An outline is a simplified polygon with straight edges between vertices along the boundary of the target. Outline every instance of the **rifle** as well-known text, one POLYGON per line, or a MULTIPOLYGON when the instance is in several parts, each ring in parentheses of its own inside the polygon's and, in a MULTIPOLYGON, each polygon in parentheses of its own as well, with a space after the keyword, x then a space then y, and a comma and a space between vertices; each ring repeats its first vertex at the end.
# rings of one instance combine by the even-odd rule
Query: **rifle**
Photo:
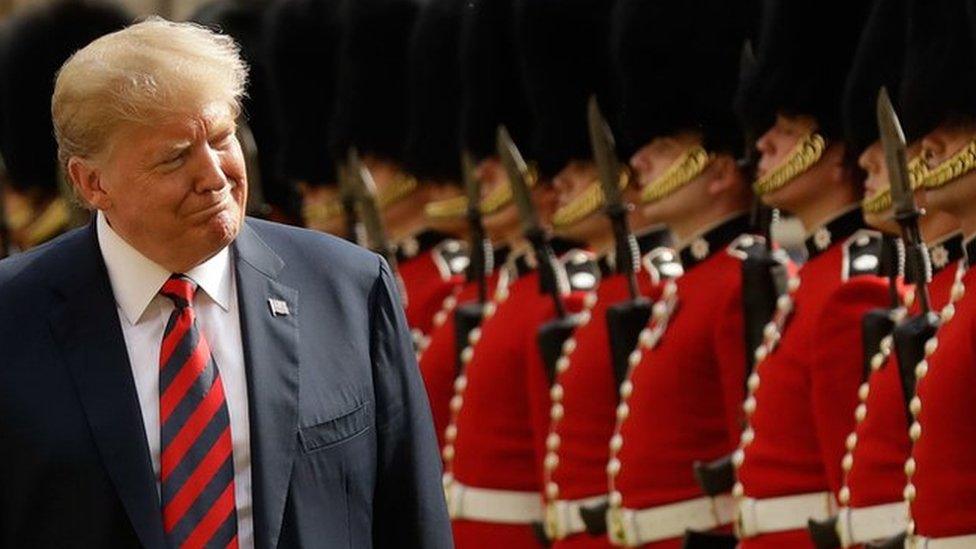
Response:
POLYGON ((931 279, 931 265, 927 248, 921 236, 918 221, 923 212, 916 206, 905 154, 906 145, 904 134, 886 89, 881 87, 877 104, 877 114, 879 129, 889 175, 894 215, 901 229, 905 250, 905 277, 915 282, 915 292, 920 308, 920 313, 895 328, 893 335, 908 419, 911 424, 913 416, 910 404, 915 392, 915 368, 919 361, 925 357, 924 346, 926 341, 934 335, 940 323, 939 316, 932 311, 927 286, 931 279))
POLYGON ((367 237, 369 248, 384 257, 395 274, 397 269, 396 249, 388 241, 376 201, 376 186, 371 174, 368 169, 363 165, 355 148, 350 148, 348 154, 347 168, 349 172, 350 190, 354 199, 358 204, 367 237))
POLYGON ((591 96, 588 107, 588 123, 591 146, 598 171, 605 204, 605 213, 611 222, 615 243, 615 268, 617 272, 626 276, 628 281, 629 299, 608 308, 606 320, 608 328, 611 358, 617 388, 625 380, 629 367, 628 358, 637 344, 640 332, 648 322, 651 312, 651 301, 640 295, 637 280, 640 259, 639 249, 635 238, 628 225, 627 215, 630 207, 624 202, 620 187, 620 180, 623 170, 616 153, 615 142, 611 129, 601 112, 596 97, 591 96))
POLYGON ((464 150, 461 157, 462 172, 467 200, 467 216, 470 232, 470 262, 466 272, 467 280, 478 284, 478 297, 476 301, 458 306, 455 312, 455 335, 456 351, 455 358, 456 372, 460 374, 463 364, 461 354, 468 344, 470 332, 481 324, 487 297, 487 277, 494 269, 491 243, 486 236, 481 215, 481 185, 475 174, 474 161, 469 151, 464 150))

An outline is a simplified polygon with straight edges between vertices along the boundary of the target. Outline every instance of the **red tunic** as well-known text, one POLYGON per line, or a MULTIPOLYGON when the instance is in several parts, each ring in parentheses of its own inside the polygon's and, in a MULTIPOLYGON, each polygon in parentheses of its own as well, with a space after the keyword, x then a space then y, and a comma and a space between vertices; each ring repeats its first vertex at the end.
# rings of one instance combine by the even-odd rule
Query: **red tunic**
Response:
MULTIPOLYGON (((900 374, 895 354, 890 353, 884 367, 872 373, 869 379, 869 392, 865 402, 867 414, 855 430, 857 441, 852 453, 853 463, 847 478, 847 486, 850 492, 850 507, 858 508, 903 501, 903 492, 906 481, 904 465, 911 451, 911 444, 908 435, 908 424, 900 374)), ((932 306, 937 312, 948 302, 950 289, 954 279, 958 261, 954 258, 934 274, 929 290, 932 306)), ((955 248, 961 253, 959 237, 954 237, 955 248)), ((918 314, 917 299, 911 314, 918 314)))
MULTIPOLYGON (((886 279, 861 272, 854 256, 855 248, 873 237, 879 239, 876 233, 861 231, 848 238, 861 224, 859 210, 841 216, 817 231, 807 242, 813 256, 799 270, 800 287, 792 294, 793 310, 777 347, 769 357, 757 364, 756 373, 761 382, 754 394, 756 407, 749 420, 755 439, 743 446, 744 460, 737 473, 746 496, 758 499, 821 492, 837 493, 842 484, 841 459, 845 452, 845 440, 854 427, 854 411, 862 375, 861 318, 869 309, 886 306, 889 300, 886 279)), ((808 532, 804 529, 763 535, 741 540, 742 549, 796 547, 813 547, 808 532)))
MULTIPOLYGON (((538 463, 542 464, 546 453, 545 440, 552 432, 562 440, 556 451, 560 459, 550 478, 543 473, 543 486, 548 481, 558 487, 557 499, 574 500, 606 494, 606 442, 612 433, 614 422, 614 410, 617 403, 617 387, 610 354, 606 313, 610 306, 629 299, 628 278, 619 274, 610 274, 601 280, 598 289, 589 298, 588 320, 575 331, 573 339, 576 343, 575 350, 566 356, 569 360, 567 369, 555 378, 563 393, 561 401, 565 411, 561 420, 553 421, 550 416, 551 399, 547 387, 539 387, 531 394, 546 397, 534 402, 538 463)), ((561 540, 553 540, 552 548, 610 548, 607 537, 580 533, 561 540)), ((655 300, 660 293, 659 278, 643 270, 638 275, 638 283, 641 294, 655 300)), ((541 370, 544 366, 537 347, 532 354, 532 369, 541 370)), ((547 379, 534 377, 535 383, 548 383, 547 379)))
POLYGON ((445 250, 445 243, 459 244, 457 242, 448 240, 409 259, 403 260, 398 264, 397 272, 404 285, 405 295, 405 311, 408 325, 417 336, 425 336, 431 331, 435 314, 441 309, 444 299, 450 295, 464 282, 462 262, 456 262, 456 255, 445 250))
MULTIPOLYGON (((709 461, 730 453, 737 445, 742 419, 741 408, 744 392, 745 354, 741 277, 741 259, 745 255, 739 244, 747 238, 753 243, 758 242, 752 237, 746 237, 729 247, 729 241, 740 235, 747 225, 744 219, 738 219, 735 231, 724 230, 726 237, 711 243, 708 257, 690 265, 684 252, 685 274, 677 279, 676 305, 658 344, 651 349, 639 347, 641 359, 631 372, 632 394, 626 401, 630 412, 620 425, 621 448, 616 455, 620 462, 619 472, 612 480, 612 488, 620 493, 623 508, 643 509, 703 496, 693 474, 694 461, 709 461)), ((646 545, 655 548, 680 548, 684 539, 675 538, 646 545)))
MULTIPOLYGON (((449 402, 453 394, 453 385, 457 373, 456 356, 457 351, 454 320, 457 305, 472 301, 477 298, 478 282, 468 282, 463 285, 455 296, 445 298, 441 311, 435 314, 432 330, 428 336, 424 348, 418 353, 420 370, 425 384, 440 448, 444 444, 443 436, 450 417, 449 402), (437 316, 443 312, 443 321, 438 326, 437 316)), ((486 281, 489 295, 494 292, 499 277, 497 269, 486 281)))
MULTIPOLYGON (((921 410, 917 417, 921 427, 921 435, 915 443, 912 454, 918 468, 911 479, 918 494, 912 506, 912 515, 916 525, 916 534, 928 537, 940 537, 976 534, 976 420, 976 349, 976 272, 970 263, 962 279, 965 290, 961 300, 954 303, 954 315, 949 321, 943 314, 943 324, 937 335, 937 349, 928 359, 927 373, 917 382, 917 395, 921 402, 921 410)), ((971 240, 966 246, 967 256, 973 259, 976 245, 971 240)))
MULTIPOLYGON (((542 370, 529 368, 529 358, 538 326, 556 315, 551 297, 539 292, 539 272, 531 271, 520 276, 507 290, 507 298, 497 303, 496 312, 482 322, 480 339, 473 347, 473 356, 464 369, 468 385, 463 393, 463 405, 457 415, 457 434, 453 447, 456 454, 448 469, 458 483, 473 487, 529 492, 540 492, 535 455, 533 425, 531 421, 529 386, 539 386, 528 378, 546 376, 542 370)), ((453 520, 455 545, 461 549, 494 546, 512 549, 541 547, 530 525, 514 525, 462 520, 453 520)), ((572 311, 576 298, 567 304, 572 311)))

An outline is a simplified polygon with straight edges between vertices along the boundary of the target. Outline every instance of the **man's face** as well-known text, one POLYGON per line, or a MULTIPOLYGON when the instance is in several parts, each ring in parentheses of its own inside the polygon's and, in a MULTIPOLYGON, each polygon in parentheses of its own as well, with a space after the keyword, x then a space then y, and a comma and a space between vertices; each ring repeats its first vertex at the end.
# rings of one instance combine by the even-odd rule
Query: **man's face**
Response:
MULTIPOLYGON (((637 151, 629 160, 636 180, 635 191, 640 192, 656 180, 666 171, 687 151, 692 147, 700 145, 700 138, 692 134, 680 134, 675 136, 657 137, 637 151)), ((678 218, 693 215, 698 211, 701 201, 707 199, 707 195, 701 187, 702 176, 700 173, 695 179, 685 184, 671 194, 653 202, 639 206, 644 220, 651 224, 667 224, 678 218)))
MULTIPOLYGON (((928 169, 934 169, 967 146, 976 136, 976 127, 971 125, 943 124, 922 138, 921 150, 928 169)), ((967 213, 976 210, 976 171, 970 171, 938 188, 926 190, 927 202, 931 208, 961 217, 968 217, 967 213)))
MULTIPOLYGON (((520 238, 522 233, 518 209, 513 200, 508 204, 490 215, 483 216, 483 222, 488 238, 493 242, 511 242, 520 238)), ((509 178, 500 160, 495 157, 488 157, 480 162, 475 171, 475 175, 481 183, 481 196, 483 201, 500 187, 509 185, 509 178)), ((551 185, 539 181, 530 190, 530 196, 536 209, 537 216, 542 226, 547 226, 554 210, 556 197, 551 185)))
MULTIPOLYGON (((571 161, 553 178, 553 185, 556 192, 556 210, 572 203, 582 195, 592 185, 599 185, 597 170, 593 162, 571 161)), ((610 234, 610 226, 602 211, 598 210, 591 213, 585 218, 568 226, 555 228, 555 232, 560 236, 574 240, 578 240, 592 245, 599 241, 605 240, 610 234)))
MULTIPOLYGON (((880 141, 876 141, 861 153, 858 159, 858 164, 866 174, 864 185, 864 198, 869 199, 889 189, 890 185, 889 174, 883 148, 880 141)), ((869 225, 889 234, 899 234, 900 228, 893 218, 892 212, 890 208, 882 212, 875 213, 864 211, 866 221, 869 225)), ((908 148, 906 152, 908 158, 914 158, 920 148, 917 144, 908 148)), ((920 190, 915 192, 916 202, 924 206, 924 193, 920 190)))
MULTIPOLYGON (((757 169, 757 178, 765 175, 783 164, 790 158, 792 152, 801 139, 817 130, 816 120, 809 116, 796 116, 778 115, 774 124, 756 141, 756 148, 761 155, 757 169)), ((822 192, 821 170, 827 165, 821 160, 788 182, 783 186, 762 196, 762 201, 772 207, 794 211, 803 204, 809 202, 815 193, 822 192)))
POLYGON ((104 212, 110 224, 125 240, 150 258, 168 268, 186 270, 207 259, 232 242, 240 230, 247 193, 247 179, 242 151, 235 134, 235 119, 231 108, 223 102, 209 104, 194 112, 168 117, 152 125, 124 125, 112 136, 107 148, 96 161, 91 176, 96 177, 101 191, 95 194, 93 205, 104 212))

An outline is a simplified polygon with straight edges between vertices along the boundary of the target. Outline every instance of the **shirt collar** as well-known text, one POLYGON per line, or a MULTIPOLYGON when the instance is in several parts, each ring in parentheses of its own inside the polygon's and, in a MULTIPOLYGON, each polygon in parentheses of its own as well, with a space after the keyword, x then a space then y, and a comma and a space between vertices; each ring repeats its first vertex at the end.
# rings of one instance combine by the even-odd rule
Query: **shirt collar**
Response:
MULTIPOLYGON (((145 256, 120 237, 108 223, 103 213, 98 212, 96 222, 97 238, 108 273, 115 298, 130 324, 137 324, 160 289, 172 273, 145 256)), ((229 248, 225 247, 211 258, 184 273, 219 306, 225 311, 229 310, 230 300, 232 296, 232 273, 229 248)))

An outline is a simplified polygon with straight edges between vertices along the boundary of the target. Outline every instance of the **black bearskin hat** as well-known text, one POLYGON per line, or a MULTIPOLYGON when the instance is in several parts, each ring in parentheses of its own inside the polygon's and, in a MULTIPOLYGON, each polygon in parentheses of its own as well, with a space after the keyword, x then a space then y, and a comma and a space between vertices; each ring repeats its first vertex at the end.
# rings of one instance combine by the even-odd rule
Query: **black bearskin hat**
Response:
POLYGON ((460 83, 458 48, 462 0, 432 0, 420 11, 411 36, 409 52, 408 98, 408 127, 404 153, 405 164, 408 171, 420 179, 456 183, 460 181, 458 126, 460 83))
POLYGON ((336 83, 336 108, 331 129, 330 148, 336 157, 344 158, 349 147, 356 146, 360 153, 400 161, 407 125, 407 54, 409 38, 419 7, 415 0, 343 0, 340 9, 341 35, 336 83))
POLYGON ((281 141, 277 161, 279 174, 293 181, 303 181, 312 185, 335 185, 337 176, 334 160, 328 149, 330 124, 333 116, 337 51, 339 39, 338 0, 282 0, 268 13, 267 24, 268 64, 281 141))
POLYGON ((964 0, 909 0, 908 46, 901 88, 901 120, 907 137, 912 140, 920 138, 944 121, 964 121, 976 118, 976 71, 970 22, 967 17, 964 0))
POLYGON ((907 35, 907 0, 876 0, 870 12, 857 48, 845 87, 842 109, 844 121, 845 140, 851 149, 850 154, 855 157, 879 138, 876 111, 876 103, 879 90, 883 85, 896 101, 904 63, 907 35))
POLYGON ((841 110, 843 88, 868 9, 868 0, 824 0, 816 2, 789 0, 763 0, 762 17, 755 69, 741 85, 737 97, 737 107, 749 131, 759 135, 772 124, 776 114, 813 116, 819 124, 818 133, 829 139, 841 139, 843 130, 841 110))
POLYGON ((478 160, 496 155, 496 133, 498 125, 505 125, 516 143, 522 143, 527 137, 530 120, 515 49, 513 13, 511 1, 489 0, 469 0, 464 4, 459 43, 461 82, 460 129, 463 146, 478 160))
POLYGON ((614 2, 607 0, 516 0, 516 27, 518 48, 532 120, 531 157, 536 160, 542 177, 550 177, 562 169, 571 160, 592 158, 587 127, 587 100, 595 93, 605 98, 610 94, 609 55, 607 49, 610 11, 614 2))
POLYGON ((744 45, 754 24, 755 2, 730 2, 723 0, 687 0, 680 2, 661 0, 619 0, 614 11, 612 29, 611 52, 615 76, 619 80, 621 102, 619 123, 625 152, 632 152, 656 137, 688 130, 701 132, 706 150, 729 152, 736 156, 743 154, 743 135, 733 109, 733 99, 740 76, 740 62, 744 45))
POLYGON ((58 161, 51 114, 51 101, 57 71, 72 54, 100 36, 119 30, 131 22, 131 17, 116 5, 90 0, 63 0, 18 14, 8 24, 5 46, 0 54, 0 109, 3 113, 2 136, 0 144, 10 179, 10 187, 21 191, 32 188, 54 192, 58 189, 57 169, 58 161))

